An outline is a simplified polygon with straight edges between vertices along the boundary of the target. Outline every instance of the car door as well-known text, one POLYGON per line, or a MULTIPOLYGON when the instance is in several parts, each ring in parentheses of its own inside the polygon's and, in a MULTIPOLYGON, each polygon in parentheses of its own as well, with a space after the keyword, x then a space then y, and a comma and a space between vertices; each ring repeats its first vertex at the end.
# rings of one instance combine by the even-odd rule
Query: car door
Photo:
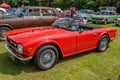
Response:
POLYGON ((117 19, 118 16, 117 16, 116 12, 112 12, 112 17, 113 21, 117 19))
POLYGON ((5 24, 7 24, 11 25, 14 29, 21 28, 24 26, 24 22, 23 17, 14 17, 16 18, 11 18, 5 19, 4 23, 5 21, 5 24))
POLYGON ((78 33, 77 38, 77 51, 80 52, 87 50, 89 50, 95 48, 97 43, 97 36, 96 38, 97 34, 94 30, 88 30, 86 31, 85 31, 78 33))
POLYGON ((114 20, 114 16, 112 12, 109 12, 109 22, 113 22, 114 20))
POLYGON ((114 22, 115 19, 117 19, 117 14, 116 16, 115 12, 110 12, 110 16, 109 14, 110 18, 110 22, 114 22))
POLYGON ((107 21, 107 22, 111 22, 111 15, 109 14, 112 14, 108 11, 104 12, 106 13, 105 18, 107 21))
POLYGON ((29 10, 28 8, 28 13, 27 14, 24 18, 24 27, 35 27, 43 25, 42 24, 42 22, 40 14, 40 8, 30 8, 29 10))
POLYGON ((58 17, 55 15, 54 10, 47 8, 41 8, 41 14, 42 18, 41 16, 42 20, 42 25, 45 26, 50 26, 58 17))
POLYGON ((92 19, 94 15, 94 11, 89 11, 87 15, 88 19, 88 20, 92 20, 92 19))

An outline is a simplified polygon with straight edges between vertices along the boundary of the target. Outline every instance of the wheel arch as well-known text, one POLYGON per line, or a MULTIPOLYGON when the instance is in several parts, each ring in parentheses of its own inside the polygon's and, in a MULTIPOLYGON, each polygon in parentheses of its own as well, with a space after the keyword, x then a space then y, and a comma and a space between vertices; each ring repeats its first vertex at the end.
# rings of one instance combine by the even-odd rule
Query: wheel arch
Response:
POLYGON ((105 35, 108 36, 108 40, 110 43, 110 38, 109 34, 105 32, 106 33, 102 33, 99 37, 99 39, 97 43, 97 47, 99 44, 99 40, 100 42, 101 37, 105 35))
POLYGON ((37 51, 42 47, 46 45, 51 45, 55 47, 56 47, 56 48, 58 51, 60 59, 63 55, 62 56, 62 52, 58 44, 54 42, 47 42, 46 44, 46 42, 38 46, 36 50, 35 51, 35 55, 34 53, 33 59, 34 57, 35 56, 37 51))
POLYGON ((10 25, 6 24, 2 24, 1 26, 0 24, 0 27, 6 27, 12 30, 15 29, 10 25))
POLYGON ((106 34, 102 34, 108 36, 108 40, 110 43, 110 38, 109 34, 105 33, 106 34))
POLYGON ((96 51, 101 52, 105 51, 107 48, 110 41, 110 38, 108 34, 107 33, 103 33, 105 34, 102 34, 99 38, 96 49, 96 51), (100 49, 100 45, 101 39, 104 37, 106 37, 108 41, 105 49, 104 50, 100 49))

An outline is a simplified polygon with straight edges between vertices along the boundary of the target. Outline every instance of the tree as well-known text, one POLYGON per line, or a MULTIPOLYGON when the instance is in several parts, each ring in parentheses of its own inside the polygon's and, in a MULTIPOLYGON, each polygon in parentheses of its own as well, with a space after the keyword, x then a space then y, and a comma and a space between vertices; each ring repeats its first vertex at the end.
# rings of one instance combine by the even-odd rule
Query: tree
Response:
MULTIPOLYGON (((120 1, 118 0, 4 0, 4 1, 12 6, 13 7, 18 7, 22 5, 22 4, 26 5, 37 6, 45 6, 58 7, 62 9, 69 9, 73 6, 77 8, 78 9, 82 9, 80 8, 85 9, 91 9, 96 10, 99 8, 97 7, 106 6, 112 6, 117 7, 117 11, 120 12, 120 1), (50 1, 53 1, 53 3, 50 3, 50 1)), ((1 2, 2 4, 3 0, 0 0, 0 4, 1 2)))

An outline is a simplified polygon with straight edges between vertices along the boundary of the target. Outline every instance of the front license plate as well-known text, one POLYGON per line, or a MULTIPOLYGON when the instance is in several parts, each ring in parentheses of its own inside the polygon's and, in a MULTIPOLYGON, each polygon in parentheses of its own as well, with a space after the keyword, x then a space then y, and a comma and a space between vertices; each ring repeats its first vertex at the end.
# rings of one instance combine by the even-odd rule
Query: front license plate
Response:
POLYGON ((8 53, 9 58, 13 60, 14 62, 15 60, 15 58, 12 54, 8 53))

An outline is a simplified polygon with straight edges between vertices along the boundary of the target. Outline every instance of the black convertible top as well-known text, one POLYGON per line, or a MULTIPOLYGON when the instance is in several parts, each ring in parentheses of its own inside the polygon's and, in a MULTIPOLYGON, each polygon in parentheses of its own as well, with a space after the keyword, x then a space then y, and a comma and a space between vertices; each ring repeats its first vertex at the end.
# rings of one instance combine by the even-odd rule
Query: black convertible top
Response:
POLYGON ((101 28, 101 26, 89 25, 91 24, 87 25, 89 24, 80 24, 80 19, 79 18, 67 17, 61 17, 63 18, 58 18, 52 25, 52 26, 60 28, 62 28, 74 31, 78 31, 82 29, 83 30, 90 30, 97 29, 101 28))
POLYGON ((101 26, 92 25, 88 24, 80 24, 80 27, 84 28, 83 27, 85 28, 86 26, 86 28, 97 29, 101 28, 101 26))

